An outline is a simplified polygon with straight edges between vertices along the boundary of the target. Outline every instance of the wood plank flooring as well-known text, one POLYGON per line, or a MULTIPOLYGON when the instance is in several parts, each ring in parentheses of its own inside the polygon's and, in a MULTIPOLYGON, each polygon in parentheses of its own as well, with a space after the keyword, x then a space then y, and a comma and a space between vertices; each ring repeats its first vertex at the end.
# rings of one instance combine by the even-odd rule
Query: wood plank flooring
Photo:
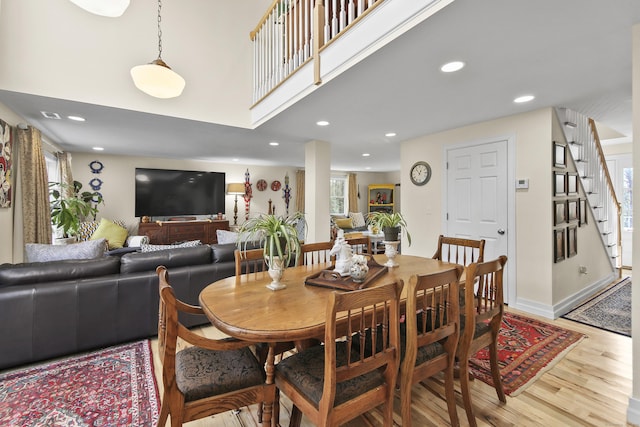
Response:
MULTIPOLYGON (((588 336, 524 391, 515 397, 507 397, 507 404, 500 404, 493 388, 478 380, 471 382, 475 412, 478 426, 543 426, 547 427, 584 426, 605 427, 626 426, 626 411, 632 388, 631 338, 597 329, 564 319, 550 321, 544 318, 538 318, 543 321, 584 333, 588 336)), ((450 425, 444 397, 444 388, 440 376, 414 386, 412 399, 413 415, 413 425, 419 427, 444 426, 450 425)), ((257 426, 256 406, 241 409, 237 415, 231 412, 188 423, 192 427, 250 427, 257 426)), ((382 426, 380 413, 372 411, 349 423, 348 427, 382 426)), ((280 423, 283 427, 288 425, 291 406, 287 398, 282 396, 280 423)), ((152 344, 157 380, 162 391, 161 368, 157 354, 157 340, 153 340, 152 344)), ((457 385, 458 415, 462 426, 468 426, 459 389, 457 385)), ((399 394, 396 395, 394 425, 402 425, 399 410, 399 394)), ((211 326, 198 329, 206 336, 219 336, 220 332, 211 326)), ((303 416, 302 427, 312 426, 303 416)), ((511 312, 537 317, 508 308, 511 312)))

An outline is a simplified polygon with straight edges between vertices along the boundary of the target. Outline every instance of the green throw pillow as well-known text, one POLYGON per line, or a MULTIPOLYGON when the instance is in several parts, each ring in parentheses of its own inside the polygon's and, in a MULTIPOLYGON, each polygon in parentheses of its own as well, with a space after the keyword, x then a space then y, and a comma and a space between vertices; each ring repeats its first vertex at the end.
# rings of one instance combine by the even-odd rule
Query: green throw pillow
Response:
POLYGON ((99 226, 89 239, 92 240, 96 240, 104 237, 108 243, 109 250, 120 248, 122 248, 129 232, 123 227, 103 218, 100 222, 99 226))

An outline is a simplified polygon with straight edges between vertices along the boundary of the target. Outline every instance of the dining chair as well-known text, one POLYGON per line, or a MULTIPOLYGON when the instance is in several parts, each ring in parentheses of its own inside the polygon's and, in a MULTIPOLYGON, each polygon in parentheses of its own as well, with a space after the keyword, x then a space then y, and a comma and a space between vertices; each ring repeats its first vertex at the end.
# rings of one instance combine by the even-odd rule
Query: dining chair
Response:
POLYGON ((484 261, 484 253, 485 239, 478 240, 450 237, 439 235, 436 253, 431 258, 439 260, 463 265, 465 267, 471 263, 484 261))
POLYGON ((372 249, 370 240, 368 236, 361 236, 363 237, 349 238, 348 237, 347 241, 352 247, 353 254, 372 254, 372 249))
POLYGON ((457 358, 459 363, 461 388, 464 406, 470 426, 476 426, 476 422, 471 401, 471 396, 469 386, 469 358, 476 354, 482 348, 489 347, 491 373, 495 389, 500 401, 506 404, 506 399, 502 384, 498 362, 498 337, 504 312, 503 285, 503 273, 507 258, 504 254, 497 259, 481 263, 473 263, 465 268, 466 284, 473 283, 473 286, 465 286, 465 305, 461 312, 461 334, 457 351, 457 358))
POLYGON ((159 354, 162 365, 162 379, 164 388, 158 426, 164 426, 171 415, 171 427, 181 426, 183 423, 257 403, 272 403, 275 395, 275 385, 265 383, 266 373, 250 349, 251 342, 242 341, 230 338, 217 340, 203 337, 187 329, 178 319, 178 312, 193 314, 204 314, 200 307, 187 304, 176 298, 174 291, 169 282, 167 269, 160 265, 156 270, 159 280, 159 292, 160 296, 158 330, 158 344, 159 354))
POLYGON ((460 322, 458 284, 464 268, 458 265, 444 272, 422 275, 412 275, 408 283, 405 320, 405 328, 401 328, 401 341, 405 342, 401 360, 399 379, 402 425, 406 427, 412 425, 411 408, 412 386, 440 372, 444 372, 445 397, 452 426, 459 426, 454 387, 454 376, 455 356, 459 338, 460 322))
POLYGON ((242 274, 252 279, 256 279, 264 274, 269 270, 265 260, 264 251, 261 247, 256 249, 241 250, 237 249, 234 251, 235 265, 235 273, 236 279, 239 279, 242 274))
POLYGON ((335 257, 329 253, 334 246, 334 241, 326 241, 328 242, 307 243, 301 245, 301 253, 298 259, 298 265, 310 265, 326 263, 335 263, 335 257))
POLYGON ((291 426, 298 426, 303 412, 316 426, 338 426, 382 404, 384 426, 392 426, 394 389, 397 377, 399 361, 399 297, 404 282, 399 281, 350 292, 334 291, 330 294, 327 305, 324 343, 304 350, 281 361, 275 368, 275 381, 278 388, 292 400, 291 426), (368 329, 370 336, 377 337, 378 328, 388 329, 381 334, 384 338, 381 343, 373 343, 374 351, 355 350, 354 340, 364 341, 368 329))

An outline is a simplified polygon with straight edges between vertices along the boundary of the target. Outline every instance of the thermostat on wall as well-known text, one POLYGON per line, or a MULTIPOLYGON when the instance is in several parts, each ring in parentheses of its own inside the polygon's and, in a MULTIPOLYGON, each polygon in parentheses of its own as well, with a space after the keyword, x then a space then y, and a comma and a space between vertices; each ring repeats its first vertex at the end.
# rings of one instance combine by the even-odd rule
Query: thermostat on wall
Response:
POLYGON ((517 179, 516 182, 516 189, 528 189, 529 187, 529 179, 517 179))

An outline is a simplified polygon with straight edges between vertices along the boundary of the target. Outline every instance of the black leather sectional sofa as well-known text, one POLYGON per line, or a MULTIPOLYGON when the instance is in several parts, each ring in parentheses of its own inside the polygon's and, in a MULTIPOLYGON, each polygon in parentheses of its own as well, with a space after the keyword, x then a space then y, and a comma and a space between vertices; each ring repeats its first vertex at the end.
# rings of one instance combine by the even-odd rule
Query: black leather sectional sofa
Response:
MULTIPOLYGON (((165 265, 169 271, 169 278, 178 298, 192 304, 198 304, 198 296, 202 289, 214 281, 235 275, 234 255, 235 243, 180 248, 144 253, 132 253, 89 260, 72 260, 0 265, 0 370, 51 358, 108 346, 157 335, 158 307, 158 280, 155 270, 158 265, 165 265)), ((189 327, 209 323, 205 316, 190 316, 181 320, 189 327)))

